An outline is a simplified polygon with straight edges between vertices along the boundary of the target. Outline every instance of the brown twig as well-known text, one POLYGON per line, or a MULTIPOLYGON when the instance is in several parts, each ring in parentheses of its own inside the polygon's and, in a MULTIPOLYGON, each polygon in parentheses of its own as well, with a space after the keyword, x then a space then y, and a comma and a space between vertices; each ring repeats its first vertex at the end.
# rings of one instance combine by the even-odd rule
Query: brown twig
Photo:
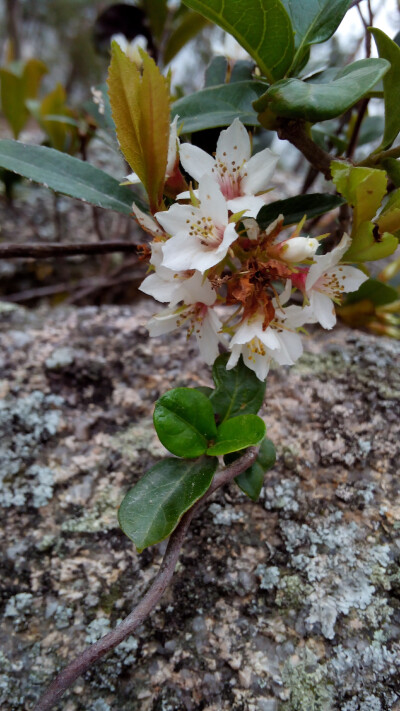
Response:
POLYGON ((281 140, 287 140, 298 149, 315 169, 323 174, 327 180, 331 179, 330 165, 332 160, 332 156, 317 145, 308 134, 305 127, 305 122, 301 120, 296 120, 280 118, 277 132, 278 136, 281 140))
POLYGON ((83 254, 103 254, 117 252, 134 253, 141 256, 149 249, 147 245, 138 244, 134 244, 130 242, 116 241, 103 241, 105 242, 85 243, 75 243, 61 244, 57 243, 35 244, 22 244, 6 243, 0 244, 0 259, 25 258, 43 259, 45 258, 70 256, 83 254))
POLYGON ((171 534, 165 554, 159 570, 151 586, 140 602, 122 623, 104 637, 89 647, 65 668, 53 681, 35 707, 33 711, 49 711, 63 694, 74 682, 78 678, 96 662, 134 632, 144 621, 159 601, 172 578, 182 545, 192 519, 207 498, 218 488, 229 482, 249 467, 254 461, 258 452, 258 448, 252 447, 247 450, 245 454, 215 476, 209 489, 203 496, 182 518, 175 531, 171 534))

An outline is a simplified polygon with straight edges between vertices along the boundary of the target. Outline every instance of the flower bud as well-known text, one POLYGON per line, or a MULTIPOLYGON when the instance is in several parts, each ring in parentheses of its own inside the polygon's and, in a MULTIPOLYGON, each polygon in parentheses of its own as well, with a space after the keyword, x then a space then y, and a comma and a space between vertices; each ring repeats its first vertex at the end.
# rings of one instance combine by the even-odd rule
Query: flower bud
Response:
POLYGON ((280 259, 287 262, 301 262, 307 259, 312 259, 319 245, 318 239, 306 237, 293 237, 273 246, 274 254, 280 259))

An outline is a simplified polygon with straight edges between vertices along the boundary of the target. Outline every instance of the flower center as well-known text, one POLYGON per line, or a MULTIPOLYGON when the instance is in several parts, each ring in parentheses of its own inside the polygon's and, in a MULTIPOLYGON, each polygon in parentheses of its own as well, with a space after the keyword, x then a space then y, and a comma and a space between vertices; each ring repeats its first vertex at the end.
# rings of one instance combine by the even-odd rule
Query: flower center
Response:
POLYGON ((239 166, 234 159, 228 163, 216 157, 215 165, 212 170, 213 173, 217 173, 217 179, 221 189, 221 191, 226 199, 231 199, 239 197, 243 194, 241 184, 243 178, 248 174, 242 171, 244 162, 239 166))
POLYGON ((217 225, 215 224, 210 216, 193 215, 197 218, 193 222, 189 223, 189 236, 197 238, 203 246, 210 250, 217 248, 222 242, 224 234, 224 230, 223 226, 217 225))

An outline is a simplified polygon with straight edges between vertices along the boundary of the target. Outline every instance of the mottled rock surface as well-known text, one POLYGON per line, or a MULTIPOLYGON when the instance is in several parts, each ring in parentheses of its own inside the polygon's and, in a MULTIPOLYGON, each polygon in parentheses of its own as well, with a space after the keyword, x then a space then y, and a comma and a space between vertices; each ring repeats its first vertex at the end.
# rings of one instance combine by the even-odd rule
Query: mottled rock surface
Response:
MULTIPOLYGON (((192 526, 173 582, 164 599, 137 634, 79 680, 57 707, 66 711, 331 711, 378 711, 400 709, 400 504, 398 496, 399 424, 399 343, 340 328, 332 332, 317 332, 306 344, 307 352, 296 367, 271 373, 263 415, 279 455, 275 468, 268 473, 259 503, 251 503, 236 487, 216 494, 192 526)), ((0 703, 2 711, 30 710, 42 689, 71 656, 109 630, 140 598, 162 557, 163 543, 139 555, 118 527, 116 510, 126 491, 163 452, 150 425, 154 400, 169 386, 209 384, 209 371, 198 361, 195 345, 181 337, 149 340, 143 325, 152 305, 145 302, 138 309, 110 307, 31 312, 2 305, 0 341, 0 504, 2 508, 0 703)))

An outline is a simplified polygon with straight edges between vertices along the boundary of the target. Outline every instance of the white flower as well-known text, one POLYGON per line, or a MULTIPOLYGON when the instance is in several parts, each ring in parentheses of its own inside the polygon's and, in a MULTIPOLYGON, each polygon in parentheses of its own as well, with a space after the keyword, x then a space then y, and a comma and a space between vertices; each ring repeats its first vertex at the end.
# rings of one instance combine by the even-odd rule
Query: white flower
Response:
POLYGON ((184 325, 188 328, 188 336, 194 333, 196 337, 201 355, 207 364, 212 364, 218 354, 218 343, 222 340, 219 334, 222 324, 211 306, 215 303, 216 294, 208 280, 204 280, 198 271, 193 276, 180 283, 180 300, 185 301, 182 306, 169 308, 151 318, 148 324, 150 336, 158 336, 172 331, 184 325))
MULTIPOLYGON (((245 210, 246 216, 255 217, 265 202, 264 198, 255 194, 267 191, 279 157, 275 155, 267 148, 251 157, 251 145, 248 132, 238 118, 230 126, 221 132, 217 144, 215 158, 196 146, 184 142, 180 149, 180 161, 185 170, 198 182, 206 175, 211 176, 218 183, 225 198, 229 209, 234 213, 245 210)), ((178 198, 189 198, 189 193, 181 193, 178 198)))
MULTIPOLYGON (((167 163, 165 177, 165 181, 169 178, 173 172, 178 159, 179 147, 179 140, 177 134, 177 122, 179 117, 176 115, 170 126, 169 142, 168 147, 167 163)), ((137 184, 141 182, 135 171, 125 177, 126 183, 133 184, 137 184)))
MULTIPOLYGON (((267 328, 263 329, 264 314, 256 314, 243 322, 239 327, 231 340, 230 347, 232 353, 227 364, 227 369, 232 369, 236 364, 241 354, 246 366, 253 370, 261 381, 267 377, 272 360, 280 365, 292 365, 302 355, 303 349, 300 335, 295 330, 301 326, 314 320, 310 307, 303 308, 293 305, 285 308, 279 307, 274 298, 276 312, 274 321, 269 324, 267 328)), ((284 303, 288 297, 291 285, 289 280, 284 291, 280 296, 280 304, 284 303)))
POLYGON ((326 255, 314 256, 315 263, 309 268, 305 284, 305 291, 316 319, 324 328, 330 329, 336 324, 336 316, 333 302, 340 302, 342 293, 356 291, 368 277, 360 270, 354 267, 337 264, 351 245, 351 239, 348 235, 344 234, 339 245, 326 255))
POLYGON ((228 222, 228 210, 224 199, 218 187, 210 177, 206 176, 200 183, 198 192, 200 201, 199 207, 175 203, 168 211, 156 213, 157 220, 171 237, 163 246, 163 266, 176 270, 197 269, 201 274, 224 259, 230 245, 237 239, 237 235, 234 224, 228 222))
POLYGON ((201 299, 207 303, 210 299, 213 304, 215 300, 215 293, 210 286, 208 280, 203 282, 203 278, 198 271, 193 275, 192 271, 188 272, 184 271, 177 272, 167 268, 162 265, 162 243, 158 242, 153 242, 151 246, 152 252, 150 263, 155 267, 155 271, 146 277, 139 288, 144 293, 152 297, 158 301, 168 303, 172 306, 176 305, 181 301, 192 303, 193 298, 201 299))
POLYGON ((139 52, 139 48, 145 51, 147 50, 147 39, 142 35, 138 35, 130 42, 123 33, 119 33, 111 36, 111 41, 116 41, 121 49, 130 60, 136 64, 139 69, 142 65, 142 59, 139 52))

